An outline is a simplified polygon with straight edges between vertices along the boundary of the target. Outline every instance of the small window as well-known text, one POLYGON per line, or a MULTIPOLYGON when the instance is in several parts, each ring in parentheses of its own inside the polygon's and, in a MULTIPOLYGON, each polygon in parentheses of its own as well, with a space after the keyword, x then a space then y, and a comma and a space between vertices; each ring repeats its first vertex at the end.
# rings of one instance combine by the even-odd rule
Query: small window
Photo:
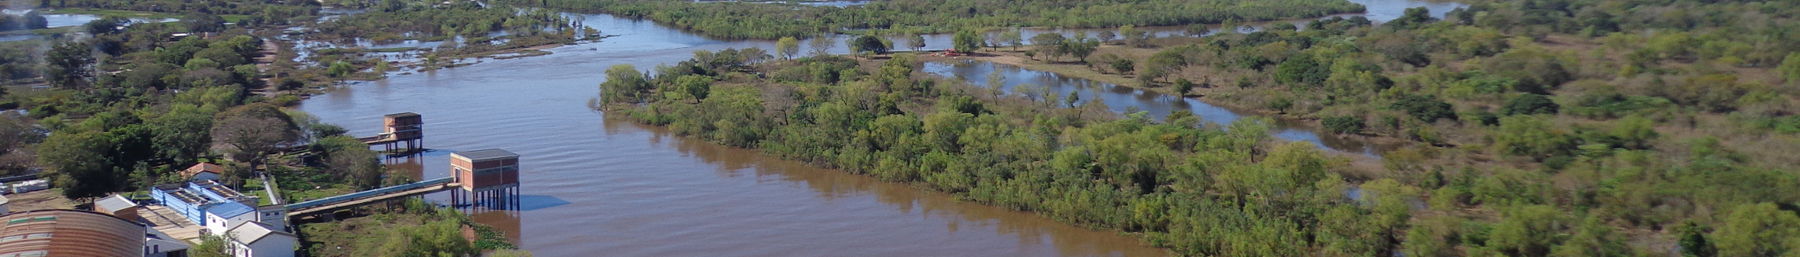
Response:
POLYGON ((8 225, 16 224, 32 222, 43 221, 49 221, 56 220, 56 216, 42 216, 40 217, 30 217, 13 219, 8 221, 8 225))

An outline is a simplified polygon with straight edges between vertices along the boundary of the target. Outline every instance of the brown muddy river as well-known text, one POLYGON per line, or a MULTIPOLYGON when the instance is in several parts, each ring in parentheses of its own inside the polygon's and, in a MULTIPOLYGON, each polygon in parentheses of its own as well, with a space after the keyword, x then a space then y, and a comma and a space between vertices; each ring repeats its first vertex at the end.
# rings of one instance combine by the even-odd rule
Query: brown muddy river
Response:
MULTIPOLYGON (((658 128, 610 119, 586 105, 597 93, 603 70, 615 64, 632 64, 643 69, 688 59, 693 51, 751 47, 773 48, 770 41, 716 41, 651 24, 605 15, 585 15, 585 24, 617 36, 601 42, 559 47, 546 56, 505 60, 487 60, 472 66, 417 74, 395 75, 386 80, 356 84, 309 99, 299 107, 324 121, 344 126, 354 135, 377 134, 382 114, 416 111, 425 117, 425 146, 436 150, 415 157, 388 160, 427 179, 447 175, 449 152, 500 147, 521 154, 522 204, 518 211, 486 211, 472 214, 477 221, 500 228, 519 246, 541 256, 1163 256, 1166 251, 1142 244, 1136 237, 1072 226, 1032 214, 955 200, 950 195, 764 156, 754 151, 732 148, 675 136, 658 128)), ((1372 18, 1393 14, 1406 7, 1437 4, 1380 0, 1369 4, 1372 18)), ((928 45, 949 45, 947 38, 935 37, 928 45)), ((1142 105, 1169 104, 1165 101, 1146 101, 1142 105)))

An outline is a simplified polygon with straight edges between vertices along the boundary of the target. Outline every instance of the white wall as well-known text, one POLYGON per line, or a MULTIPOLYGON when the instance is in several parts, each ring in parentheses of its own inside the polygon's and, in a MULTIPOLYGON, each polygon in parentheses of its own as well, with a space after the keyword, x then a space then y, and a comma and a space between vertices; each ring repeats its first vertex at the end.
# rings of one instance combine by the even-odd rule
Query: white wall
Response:
POLYGON ((295 248, 297 244, 297 238, 282 234, 271 234, 253 244, 246 246, 240 242, 234 242, 235 248, 232 252, 239 257, 291 257, 295 256, 295 248))
POLYGON ((206 228, 208 229, 209 233, 215 236, 226 236, 225 234, 230 228, 229 226, 234 224, 234 221, 252 221, 256 216, 254 212, 241 214, 235 217, 228 218, 220 217, 209 212, 205 212, 207 223, 206 228))

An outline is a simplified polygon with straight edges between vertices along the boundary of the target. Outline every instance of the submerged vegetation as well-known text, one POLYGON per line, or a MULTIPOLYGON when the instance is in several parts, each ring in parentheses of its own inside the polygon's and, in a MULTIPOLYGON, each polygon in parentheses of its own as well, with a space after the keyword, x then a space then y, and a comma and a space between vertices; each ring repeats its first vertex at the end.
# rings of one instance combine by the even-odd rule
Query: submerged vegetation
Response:
POLYGON ((1304 144, 1272 141, 1265 122, 1240 122, 1227 129, 1203 125, 1192 115, 1178 112, 1158 122, 1137 112, 1116 116, 1100 103, 1080 104, 1053 96, 1009 96, 980 87, 923 76, 912 55, 898 54, 883 62, 824 56, 759 64, 737 50, 698 53, 695 59, 645 74, 631 67, 613 67, 601 87, 600 107, 642 123, 668 126, 676 133, 892 181, 914 183, 985 203, 1035 212, 1065 221, 1138 233, 1151 243, 1188 256, 1619 256, 1623 255, 1774 256, 1800 252, 1800 232, 1783 228, 1800 226, 1800 215, 1785 207, 1800 202, 1794 130, 1798 53, 1790 39, 1797 26, 1792 2, 1619 1, 1604 5, 1581 1, 1546 0, 1521 2, 1478 2, 1439 21, 1420 8, 1382 25, 1363 19, 1328 19, 1299 26, 1272 26, 1253 33, 1227 33, 1195 38, 1158 38, 1101 47, 1091 52, 1063 42, 1023 50, 1049 62, 1035 66, 1070 65, 1095 71, 1084 76, 1126 78, 1147 89, 1203 95, 1211 101, 1260 110, 1282 118, 1316 119, 1325 130, 1347 136, 1408 143, 1367 165, 1304 144))
POLYGON ((599 30, 580 26, 579 21, 545 9, 525 9, 502 6, 489 6, 473 1, 440 2, 419 0, 389 0, 376 2, 342 3, 367 9, 363 12, 319 21, 304 39, 335 43, 332 48, 316 49, 315 62, 347 68, 346 74, 364 70, 373 70, 363 78, 377 78, 384 72, 398 70, 394 65, 417 67, 420 71, 454 66, 458 59, 516 53, 528 55, 548 53, 527 48, 559 45, 603 38, 599 30), (409 41, 438 42, 435 46, 423 47, 368 48, 364 43, 376 45, 409 41))
POLYGON ((814 6, 787 4, 708 1, 555 0, 500 0, 494 2, 584 11, 604 12, 627 17, 644 18, 710 36, 737 39, 776 39, 782 37, 804 37, 823 33, 866 29, 940 33, 947 33, 969 28, 987 28, 1017 26, 1067 27, 1083 28, 1129 25, 1175 25, 1203 23, 1241 22, 1316 17, 1364 10, 1360 5, 1341 0, 1217 0, 1195 1, 1015 1, 983 0, 975 1, 929 0, 872 1, 865 4, 842 7, 814 6))
POLYGON ((1099 102, 1070 107, 1061 101, 1034 101, 1018 96, 1003 96, 957 82, 924 78, 910 55, 901 54, 877 66, 860 67, 857 61, 840 57, 817 57, 758 65, 746 62, 737 50, 702 52, 693 60, 659 70, 657 76, 647 76, 626 65, 609 69, 601 100, 603 107, 640 122, 668 126, 675 132, 731 146, 759 148, 770 154, 898 182, 916 183, 980 202, 1035 212, 1064 221, 1141 233, 1154 244, 1192 255, 1247 256, 1295 256, 1327 249, 1352 253, 1391 249, 1397 241, 1379 236, 1402 227, 1412 214, 1408 202, 1426 190, 1387 179, 1364 185, 1365 197, 1346 198, 1344 192, 1352 187, 1338 174, 1348 159, 1334 158, 1307 144, 1272 142, 1267 122, 1238 122, 1228 129, 1203 125, 1199 118, 1187 113, 1174 114, 1157 123, 1139 113, 1117 116, 1099 102), (759 79, 750 72, 769 74, 759 79))

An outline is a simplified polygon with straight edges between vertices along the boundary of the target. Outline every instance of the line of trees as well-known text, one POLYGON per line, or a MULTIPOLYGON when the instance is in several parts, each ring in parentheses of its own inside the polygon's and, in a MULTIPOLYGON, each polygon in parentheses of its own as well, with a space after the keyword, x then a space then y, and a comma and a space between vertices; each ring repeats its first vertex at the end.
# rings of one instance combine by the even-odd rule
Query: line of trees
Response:
POLYGON ((1366 188, 1385 178, 1419 190, 1420 202, 1407 219, 1370 235, 1397 243, 1393 250, 1370 250, 1362 245, 1325 246, 1326 255, 1396 251, 1411 256, 1618 256, 1622 255, 1765 256, 1800 253, 1800 233, 1783 229, 1750 232, 1746 227, 1790 226, 1798 215, 1787 207, 1800 200, 1788 189, 1800 184, 1793 143, 1799 136, 1800 116, 1785 110, 1794 103, 1798 46, 1771 41, 1799 28, 1790 23, 1795 11, 1789 3, 1755 2, 1645 1, 1476 1, 1437 20, 1425 8, 1410 9, 1394 20, 1379 25, 1362 18, 1325 19, 1296 26, 1272 25, 1255 32, 1154 40, 1154 54, 1106 48, 1096 55, 1101 62, 1127 60, 1141 84, 1150 88, 1199 84, 1211 101, 1262 110, 1303 121, 1317 121, 1327 132, 1382 137, 1407 143, 1382 155, 1380 169, 1342 175, 1366 188), (1681 245, 1674 249, 1619 242, 1648 242, 1652 245, 1681 245))
POLYGON ((18 15, 14 15, 8 14, 4 15, 0 15, 0 31, 21 30, 27 30, 42 29, 48 27, 48 20, 38 12, 33 11, 18 15))
MULTIPOLYGON (((986 203, 1036 212, 1065 221, 1142 233, 1149 242, 1188 256, 1381 256, 1619 256, 1623 255, 1772 256, 1800 252, 1800 231, 1785 228, 1800 224, 1800 214, 1782 207, 1800 202, 1793 153, 1796 121, 1791 87, 1800 66, 1794 45, 1769 42, 1795 27, 1753 18, 1705 18, 1704 13, 1748 13, 1747 17, 1800 17, 1776 3, 1627 1, 1602 5, 1576 1, 1480 1, 1439 21, 1420 8, 1382 25, 1359 18, 1326 19, 1297 26, 1273 26, 1252 33, 1227 33, 1164 46, 1148 56, 1115 51, 1101 63, 1131 61, 1126 67, 1152 88, 1168 83, 1206 88, 1221 101, 1316 119, 1331 132, 1391 137, 1410 143, 1383 154, 1378 168, 1357 168, 1305 145, 1268 142, 1265 128, 1250 121, 1226 130, 1195 127, 1193 117, 1178 113, 1159 123, 1137 116, 1096 118, 1092 105, 1063 105, 1054 97, 1018 99, 960 83, 922 78, 904 54, 875 68, 837 57, 816 57, 752 68, 767 77, 735 76, 733 83, 713 85, 705 98, 666 98, 668 92, 728 76, 682 68, 643 75, 630 91, 646 97, 608 104, 611 112, 697 138, 895 181, 917 183, 986 203)), ((1034 37, 1044 58, 1056 58, 1068 38, 1034 37)))
POLYGON ((846 29, 893 29, 933 33, 951 33, 968 28, 987 28, 1019 26, 1086 28, 1128 25, 1176 25, 1303 18, 1362 11, 1362 5, 1340 0, 1277 0, 1139 1, 1112 0, 1098 1, 1020 1, 986 0, 969 1, 933 0, 873 1, 860 6, 832 7, 785 4, 711 1, 529 0, 503 0, 496 3, 609 13, 634 18, 643 18, 711 36, 734 39, 776 39, 782 37, 804 37, 846 29))
POLYGON ((1293 256, 1325 250, 1372 254, 1391 250, 1401 235, 1388 233, 1407 221, 1409 202, 1420 199, 1423 189, 1387 181, 1363 189, 1381 193, 1359 198, 1342 197, 1349 186, 1333 172, 1345 160, 1333 159, 1306 143, 1272 143, 1266 121, 1239 122, 1229 129, 1200 126, 1200 120, 1190 113, 1176 113, 1159 124, 1139 114, 1111 116, 1102 103, 1063 107, 1054 101, 1034 102, 1016 96, 988 97, 983 88, 924 78, 910 54, 899 54, 877 68, 859 68, 856 61, 835 57, 812 57, 795 62, 752 66, 752 70, 770 75, 768 79, 709 85, 711 94, 697 100, 678 93, 691 86, 686 81, 721 79, 740 69, 714 69, 695 59, 648 76, 627 65, 612 68, 602 86, 603 109, 649 124, 668 126, 677 133, 732 146, 760 148, 770 154, 898 182, 916 183, 990 204, 1036 212, 1064 221, 1142 233, 1153 243, 1191 255, 1255 256, 1293 256), (1370 216, 1384 222, 1369 223, 1370 216))
POLYGON ((341 182, 359 188, 379 187, 383 173, 372 152, 359 142, 341 135, 343 129, 318 123, 302 113, 287 111, 268 103, 271 99, 249 95, 251 89, 263 87, 263 72, 252 61, 261 56, 262 40, 235 29, 213 37, 188 37, 172 41, 168 34, 189 31, 208 24, 180 23, 142 23, 119 29, 124 19, 107 18, 92 22, 92 36, 79 41, 53 42, 44 60, 46 81, 53 87, 28 95, 7 95, 8 108, 29 109, 28 116, 6 118, 10 121, 42 127, 31 135, 20 135, 27 144, 8 147, 29 147, 37 165, 45 168, 45 177, 69 199, 87 199, 179 180, 172 172, 204 160, 227 165, 226 183, 239 184, 257 168, 289 164, 267 164, 266 155, 306 143, 349 141, 353 143, 319 144, 317 166, 329 168, 341 182))

